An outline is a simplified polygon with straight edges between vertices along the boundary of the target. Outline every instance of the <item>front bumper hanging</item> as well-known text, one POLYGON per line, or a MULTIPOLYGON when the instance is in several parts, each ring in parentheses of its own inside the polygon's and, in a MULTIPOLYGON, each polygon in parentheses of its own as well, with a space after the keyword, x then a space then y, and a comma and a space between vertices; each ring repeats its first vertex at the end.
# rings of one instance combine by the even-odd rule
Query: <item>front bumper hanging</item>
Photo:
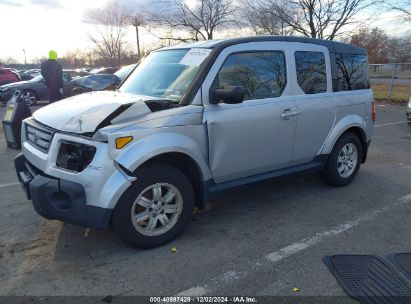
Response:
POLYGON ((106 229, 109 225, 112 209, 108 209, 86 204, 86 196, 83 186, 77 183, 49 176, 45 174, 27 162, 22 152, 15 157, 15 166, 18 178, 29 200, 32 200, 34 208, 38 214, 48 219, 53 219, 80 226, 97 229, 106 229))

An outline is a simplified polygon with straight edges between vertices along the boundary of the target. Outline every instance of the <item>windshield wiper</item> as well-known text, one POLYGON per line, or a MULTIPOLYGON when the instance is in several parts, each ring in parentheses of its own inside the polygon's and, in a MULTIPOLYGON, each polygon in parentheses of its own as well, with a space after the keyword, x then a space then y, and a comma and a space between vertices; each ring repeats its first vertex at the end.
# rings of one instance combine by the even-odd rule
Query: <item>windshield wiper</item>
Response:
POLYGON ((149 100, 145 101, 146 104, 150 110, 150 111, 155 112, 168 109, 180 107, 182 106, 177 102, 169 99, 161 99, 159 100, 149 100))

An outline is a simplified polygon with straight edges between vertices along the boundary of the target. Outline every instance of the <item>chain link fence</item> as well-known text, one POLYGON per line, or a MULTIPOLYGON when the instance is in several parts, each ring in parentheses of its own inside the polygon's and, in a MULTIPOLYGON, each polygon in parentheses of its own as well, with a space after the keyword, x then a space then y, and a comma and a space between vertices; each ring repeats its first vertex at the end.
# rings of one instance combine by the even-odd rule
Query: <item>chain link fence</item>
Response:
POLYGON ((374 93, 374 97, 378 100, 385 100, 403 102, 408 101, 411 95, 411 63, 395 63, 391 64, 370 64, 369 67, 370 82, 374 93))

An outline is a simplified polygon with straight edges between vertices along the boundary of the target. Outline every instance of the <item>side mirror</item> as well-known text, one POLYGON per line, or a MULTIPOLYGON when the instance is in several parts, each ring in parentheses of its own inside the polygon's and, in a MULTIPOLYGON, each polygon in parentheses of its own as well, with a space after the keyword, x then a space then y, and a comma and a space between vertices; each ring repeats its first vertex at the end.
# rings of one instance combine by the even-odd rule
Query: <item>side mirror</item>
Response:
POLYGON ((234 86, 225 86, 227 87, 219 88, 211 88, 210 91, 210 103, 215 104, 221 102, 230 104, 234 104, 241 103, 244 99, 245 92, 244 87, 234 86))

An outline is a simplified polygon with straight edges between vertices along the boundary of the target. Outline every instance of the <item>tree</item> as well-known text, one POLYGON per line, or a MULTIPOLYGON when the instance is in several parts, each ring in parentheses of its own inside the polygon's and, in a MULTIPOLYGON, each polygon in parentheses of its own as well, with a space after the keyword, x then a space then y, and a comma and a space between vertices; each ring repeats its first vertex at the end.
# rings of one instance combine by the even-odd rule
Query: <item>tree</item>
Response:
POLYGON ((401 15, 406 22, 411 22, 411 0, 396 0, 392 1, 386 1, 386 2, 391 8, 392 9, 401 13, 401 15))
POLYGON ((14 57, 10 56, 8 57, 7 57, 5 61, 6 65, 14 65, 18 63, 16 59, 14 57))
POLYGON ((161 40, 176 41, 191 41, 208 40, 213 39, 216 30, 221 29, 233 23, 234 7, 234 0, 195 0, 189 4, 186 0, 159 0, 154 7, 147 11, 146 23, 146 27, 149 32, 161 40))
MULTIPOLYGON (((283 27, 308 37, 334 40, 340 34, 345 26, 357 22, 353 19, 359 12, 372 5, 372 0, 290 0, 285 6, 284 1, 278 0, 253 0, 255 13, 259 16, 268 16, 274 20, 270 21, 277 26, 279 23, 283 27)), ((261 18, 256 18, 253 24, 258 23, 261 18)))
POLYGON ((351 37, 351 44, 362 47, 366 49, 368 53, 368 59, 369 63, 385 63, 388 61, 389 47, 389 39, 386 33, 382 30, 376 27, 371 29, 367 28, 362 28, 358 30, 358 32, 351 37))
MULTIPOLYGON (((270 8, 264 7, 265 3, 263 1, 247 0, 243 9, 242 12, 244 19, 243 23, 248 27, 250 27, 256 35, 290 35, 294 32, 293 28, 289 27, 287 23, 278 15, 278 11, 270 8)), ((282 5, 282 10, 290 10, 289 3, 285 1, 278 5, 282 5)))
POLYGON ((131 24, 131 19, 132 11, 127 7, 115 1, 111 1, 106 3, 102 8, 93 9, 87 12, 86 17, 86 22, 90 23, 95 25, 94 32, 89 34, 89 38, 93 45, 94 45, 96 54, 104 60, 106 64, 114 66, 120 64, 122 58, 127 52, 128 45, 126 41, 126 36, 128 28, 131 24))
POLYGON ((86 50, 78 49, 79 48, 66 52, 64 56, 60 59, 61 64, 65 67, 78 68, 92 65, 90 61, 90 51, 86 50))
POLYGON ((411 61, 411 36, 407 37, 399 38, 391 38, 389 42, 389 46, 388 47, 390 51, 391 58, 390 58, 393 62, 398 63, 407 63, 411 61))

